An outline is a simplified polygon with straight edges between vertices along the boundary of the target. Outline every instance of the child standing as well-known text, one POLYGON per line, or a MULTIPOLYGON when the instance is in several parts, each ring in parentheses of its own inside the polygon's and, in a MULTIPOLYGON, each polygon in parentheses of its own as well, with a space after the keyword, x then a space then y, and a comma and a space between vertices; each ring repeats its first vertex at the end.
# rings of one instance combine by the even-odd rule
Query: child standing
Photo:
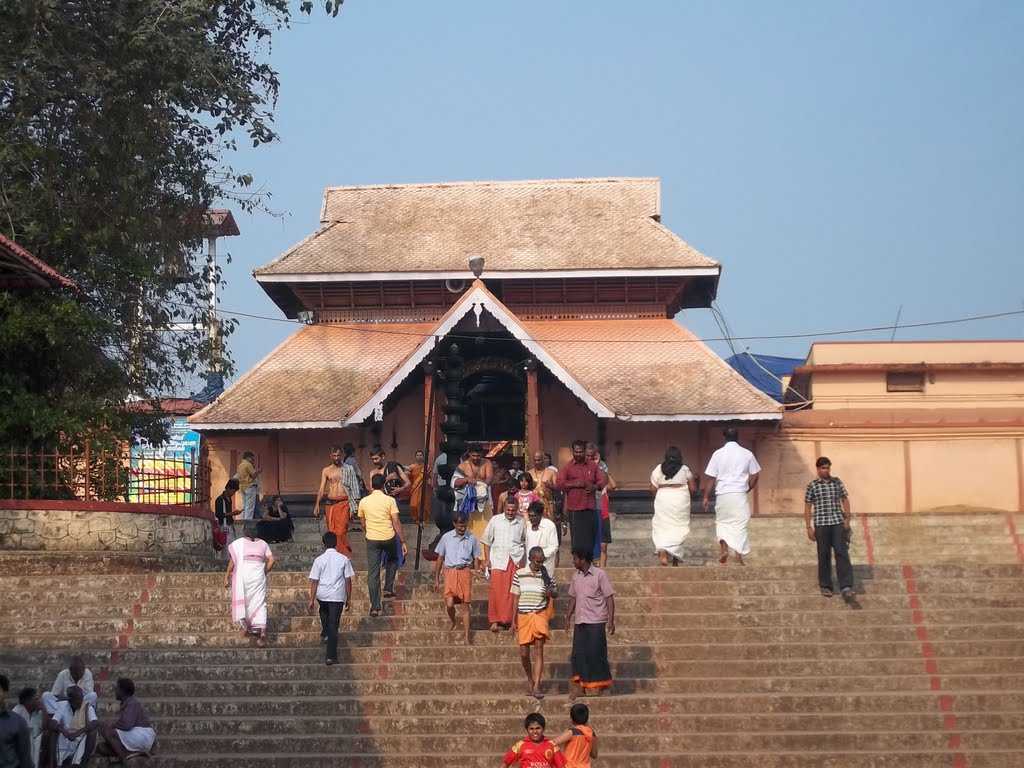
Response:
POLYGON ((585 704, 577 703, 570 708, 570 718, 572 726, 559 736, 554 743, 563 750, 567 768, 591 768, 591 758, 598 758, 597 738, 592 728, 587 724, 589 719, 589 709, 585 704))
POLYGON ((522 473, 517 480, 518 486, 516 496, 519 512, 524 517, 524 522, 528 522, 528 512, 530 504, 541 500, 539 495, 535 489, 535 482, 531 475, 527 473, 522 473))
POLYGON ((516 742, 504 756, 502 765, 507 767, 517 763, 523 768, 564 768, 567 764, 564 756, 558 746, 544 736, 546 724, 544 716, 535 712, 526 716, 524 724, 527 734, 527 738, 516 742))

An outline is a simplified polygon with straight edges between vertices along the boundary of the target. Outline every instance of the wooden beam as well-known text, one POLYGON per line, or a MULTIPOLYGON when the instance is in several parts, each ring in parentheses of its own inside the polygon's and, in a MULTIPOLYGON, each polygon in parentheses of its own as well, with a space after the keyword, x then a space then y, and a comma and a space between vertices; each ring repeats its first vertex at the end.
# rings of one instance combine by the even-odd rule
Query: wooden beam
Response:
POLYGON ((527 418, 526 429, 526 436, 527 450, 531 453, 537 451, 544 450, 539 398, 538 364, 532 359, 526 363, 526 380, 527 384, 526 413, 527 418))
POLYGON ((904 512, 908 514, 913 511, 912 467, 910 441, 904 439, 903 444, 904 472, 905 476, 904 512))

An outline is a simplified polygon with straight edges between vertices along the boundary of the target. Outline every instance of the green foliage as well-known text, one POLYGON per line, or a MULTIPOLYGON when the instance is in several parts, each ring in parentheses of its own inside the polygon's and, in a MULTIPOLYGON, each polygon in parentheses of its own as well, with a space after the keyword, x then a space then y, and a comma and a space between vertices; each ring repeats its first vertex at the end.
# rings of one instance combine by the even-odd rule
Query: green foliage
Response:
MULTIPOLYGON (((205 331, 169 332, 174 323, 207 323, 207 272, 202 246, 203 212, 216 203, 249 210, 260 205, 262 196, 249 192, 253 176, 234 170, 227 161, 240 140, 259 146, 275 140, 272 111, 279 89, 278 75, 266 60, 273 33, 289 24, 291 0, 36 0, 0 3, 0 230, 73 280, 82 288, 79 295, 26 292, 0 298, 0 442, 38 441, 59 434, 103 429, 126 433, 125 402, 172 392, 186 374, 206 368, 216 352, 205 331)), ((327 12, 336 16, 342 2, 327 2, 327 12)), ((225 320, 222 332, 230 334, 234 323, 225 320)), ((301 2, 298 9, 309 14, 313 5, 301 2)))

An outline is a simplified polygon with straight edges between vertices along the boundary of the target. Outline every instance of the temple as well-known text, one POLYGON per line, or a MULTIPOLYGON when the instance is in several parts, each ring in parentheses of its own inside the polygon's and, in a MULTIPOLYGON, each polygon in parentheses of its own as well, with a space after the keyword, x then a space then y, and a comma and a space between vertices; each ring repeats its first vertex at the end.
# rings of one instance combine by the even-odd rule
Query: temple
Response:
POLYGON ((210 445, 214 487, 232 473, 242 450, 255 450, 263 471, 263 491, 294 495, 313 493, 330 445, 352 441, 362 463, 374 443, 406 463, 426 442, 434 452, 440 439, 445 390, 436 373, 454 343, 463 361, 464 439, 484 443, 497 458, 541 448, 564 462, 573 438, 597 441, 622 489, 646 489, 651 469, 669 444, 678 444, 693 467, 702 466, 719 442, 718 428, 730 423, 744 426, 750 436, 770 431, 782 416, 782 406, 750 384, 674 318, 682 309, 708 307, 716 295, 722 266, 689 245, 661 222, 659 179, 609 178, 513 182, 477 182, 327 188, 324 195, 319 229, 253 275, 286 317, 307 322, 190 421, 210 445))

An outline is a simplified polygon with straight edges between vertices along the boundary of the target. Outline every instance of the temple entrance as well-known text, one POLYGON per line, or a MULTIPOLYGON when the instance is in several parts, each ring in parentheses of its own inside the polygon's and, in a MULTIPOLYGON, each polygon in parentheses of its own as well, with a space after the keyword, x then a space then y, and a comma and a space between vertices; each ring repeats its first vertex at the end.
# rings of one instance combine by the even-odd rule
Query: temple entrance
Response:
POLYGON ((467 439, 472 442, 521 441, 525 438, 526 389, 524 380, 517 372, 511 360, 485 358, 468 361, 467 374, 463 381, 466 403, 468 407, 468 430, 467 439))

